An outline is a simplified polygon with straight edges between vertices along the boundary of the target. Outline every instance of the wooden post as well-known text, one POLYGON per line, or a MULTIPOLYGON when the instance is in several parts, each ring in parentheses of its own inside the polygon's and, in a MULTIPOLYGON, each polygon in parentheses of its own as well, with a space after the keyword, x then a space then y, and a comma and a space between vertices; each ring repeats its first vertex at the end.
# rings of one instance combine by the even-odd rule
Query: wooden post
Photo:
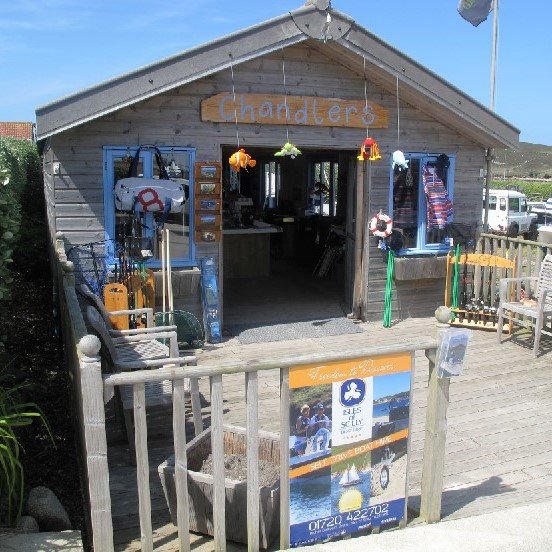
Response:
MULTIPOLYGON (((447 411, 449 403, 449 391, 450 379, 438 377, 436 366, 439 348, 426 350, 426 355, 429 361, 429 373, 428 396, 422 477, 421 496, 420 518, 428 523, 440 521, 443 483, 444 462, 447 425, 447 411)), ((440 347, 443 332, 449 328, 450 310, 446 307, 440 307, 436 310, 438 347, 440 347)))
POLYGON ((199 382, 198 378, 190 378, 190 395, 191 399, 192 413, 194 429, 195 436, 199 435, 203 430, 203 423, 201 410, 201 406, 199 386, 199 382))
POLYGON ((361 283, 360 306, 360 316, 363 321, 367 319, 366 313, 368 302, 369 269, 370 259, 370 239, 371 235, 370 230, 371 204, 372 182, 372 162, 368 161, 364 163, 368 169, 368 176, 364 175, 363 182, 364 191, 363 196, 364 205, 363 208, 363 248, 361 266, 361 283))
MULTIPOLYGON (((187 475, 186 436, 185 424, 182 424, 182 420, 185 420, 185 384, 184 379, 177 379, 173 381, 173 427, 175 458, 175 482, 177 506, 177 522, 179 539, 180 543, 179 552, 190 552, 189 518, 189 509, 187 475)), ((196 382, 198 378, 193 378, 196 382)))
POLYGON ((149 467, 147 437, 146 404, 145 403, 145 383, 137 383, 133 385, 133 392, 135 431, 136 470, 139 504, 139 512, 141 535, 142 552, 153 552, 153 543, 151 513, 151 499, 149 479, 149 467))
MULTIPOLYGON (((192 414, 194 429, 195 436, 199 435, 203 430, 203 423, 201 409, 201 405, 199 387, 199 382, 198 378, 190 378, 189 383, 189 387, 192 411, 192 414)), ((190 362, 190 366, 197 366, 197 360, 190 362)))
POLYGON ((364 196, 364 163, 357 163, 356 193, 355 231, 354 279, 353 298, 353 306, 351 318, 360 319, 361 314, 360 310, 360 306, 362 298, 362 264, 363 242, 364 196))
POLYGON ((287 550, 290 546, 290 528, 289 519, 290 496, 289 473, 289 401, 290 397, 289 386, 289 368, 281 368, 280 373, 280 475, 280 550, 287 550))
POLYGON ((81 393, 87 475, 88 479, 92 536, 94 550, 109 552, 113 552, 113 530, 111 512, 111 504, 109 482, 109 471, 107 459, 107 445, 105 427, 105 413, 103 401, 103 383, 101 371, 101 361, 99 355, 101 344, 98 338, 92 335, 85 335, 79 341, 77 347, 78 351, 82 393, 81 393))
POLYGON ((258 373, 254 371, 245 373, 246 389, 246 395, 247 459, 247 538, 248 552, 259 552, 259 546, 259 447, 258 418, 258 373))
POLYGON ((225 509, 225 488, 223 414, 223 399, 222 376, 221 374, 211 376, 211 442, 213 473, 213 522, 214 544, 215 552, 226 552, 225 509))

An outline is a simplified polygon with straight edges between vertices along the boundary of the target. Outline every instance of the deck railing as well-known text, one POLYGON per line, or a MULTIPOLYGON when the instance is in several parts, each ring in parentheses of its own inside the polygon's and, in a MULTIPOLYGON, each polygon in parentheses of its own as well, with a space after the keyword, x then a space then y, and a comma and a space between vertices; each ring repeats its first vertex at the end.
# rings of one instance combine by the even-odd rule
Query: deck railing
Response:
MULTIPOLYGON (((175 462, 175 478, 179 551, 190 551, 187 465, 185 423, 185 379, 209 378, 211 390, 211 444, 213 471, 213 505, 214 547, 217 552, 226 550, 224 441, 223 426, 223 375, 243 373, 245 377, 247 460, 247 521, 248 551, 259 551, 259 431, 258 416, 259 406, 258 373, 278 368, 280 376, 280 549, 289 549, 289 368, 295 365, 328 362, 390 354, 424 352, 429 361, 428 405, 426 420, 420 512, 420 518, 427 522, 439 521, 440 517, 449 384, 449 379, 438 377, 435 365, 438 347, 438 337, 383 347, 371 347, 243 362, 232 362, 210 365, 149 369, 146 360, 141 370, 104 375, 101 371, 100 340, 87 333, 75 291, 71 263, 65 258, 62 235, 57 238, 56 249, 60 283, 60 301, 66 354, 76 381, 77 404, 86 460, 85 467, 94 550, 101 552, 114 551, 108 466, 104 400, 116 386, 127 385, 132 387, 140 526, 142 551, 153 551, 145 391, 145 384, 169 380, 173 382, 173 431, 175 462)), ((445 313, 437 326, 445 327, 450 313, 445 313)))

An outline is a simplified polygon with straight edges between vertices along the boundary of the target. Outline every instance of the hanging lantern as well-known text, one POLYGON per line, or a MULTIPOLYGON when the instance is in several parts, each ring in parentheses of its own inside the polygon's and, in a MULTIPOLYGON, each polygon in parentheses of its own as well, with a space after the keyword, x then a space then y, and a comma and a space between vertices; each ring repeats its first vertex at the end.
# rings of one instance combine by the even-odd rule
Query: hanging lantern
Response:
POLYGON ((372 138, 368 136, 364 141, 360 148, 360 152, 357 158, 360 161, 368 160, 372 161, 376 161, 381 159, 378 143, 372 138))

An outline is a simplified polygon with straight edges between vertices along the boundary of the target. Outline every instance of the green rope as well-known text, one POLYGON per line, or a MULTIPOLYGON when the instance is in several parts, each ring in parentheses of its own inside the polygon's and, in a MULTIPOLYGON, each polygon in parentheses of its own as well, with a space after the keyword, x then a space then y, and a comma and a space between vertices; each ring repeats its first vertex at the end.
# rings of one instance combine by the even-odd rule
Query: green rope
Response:
MULTIPOLYGON (((459 272, 460 250, 460 246, 461 245, 457 244, 455 250, 455 261, 453 267, 452 289, 451 306, 453 309, 458 308, 459 304, 459 272)), ((455 320, 456 316, 453 311, 451 317, 453 322, 455 320)))
POLYGON ((394 253, 390 249, 388 253, 387 274, 385 293, 384 304, 383 326, 387 328, 391 327, 392 297, 392 283, 394 268, 394 253))

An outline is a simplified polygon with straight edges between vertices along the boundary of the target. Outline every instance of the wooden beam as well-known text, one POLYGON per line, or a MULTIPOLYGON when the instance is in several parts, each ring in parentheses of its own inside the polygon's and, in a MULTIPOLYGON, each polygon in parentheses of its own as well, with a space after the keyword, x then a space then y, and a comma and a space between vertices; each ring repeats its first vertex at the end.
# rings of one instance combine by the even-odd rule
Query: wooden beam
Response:
POLYGON ((174 472, 177 507, 177 524, 179 540, 179 548, 180 552, 190 552, 190 547, 189 504, 188 497, 186 444, 185 419, 185 380, 180 379, 173 382, 173 428, 175 459, 175 474, 174 472))
POLYGON ((290 510, 289 512, 290 500, 289 465, 289 413, 290 401, 289 378, 289 368, 282 368, 280 371, 280 472, 280 550, 287 550, 290 546, 290 510))
POLYGON ((211 443, 213 470, 213 531, 215 552, 226 552, 226 530, 225 497, 226 493, 225 482, 224 455, 223 416, 223 399, 222 374, 212 375, 211 382, 211 415, 212 419, 211 432, 211 443))
POLYGON ((363 244, 364 210, 364 163, 357 163, 356 194, 355 225, 355 245, 354 268, 354 278, 353 301, 352 317, 360 320, 361 312, 362 284, 362 266, 363 244))
POLYGON ((447 413, 449 402, 449 394, 450 378, 439 378, 436 364, 439 354, 439 348, 443 332, 449 328, 445 322, 438 322, 437 327, 439 346, 435 349, 426 351, 426 356, 429 361, 429 381, 423 461, 421 494, 420 517, 429 524, 440 520, 444 470, 445 451, 447 428, 447 413))
POLYGON ((147 552, 153 552, 153 544, 151 514, 151 501, 149 479, 149 467, 147 437, 147 430, 145 402, 145 383, 136 383, 133 388, 134 412, 135 429, 136 471, 139 502, 139 511, 141 535, 142 551, 147 552))
MULTIPOLYGON (((437 346, 436 338, 419 338, 410 342, 403 342, 391 345, 364 347, 351 346, 349 350, 292 355, 267 359, 252 359, 245 363, 242 361, 222 362, 197 366, 173 367, 159 368, 155 370, 137 370, 133 372, 122 372, 103 376, 104 380, 104 385, 109 386, 138 383, 139 382, 152 382, 185 378, 213 377, 218 375, 286 368, 301 364, 309 364, 348 360, 366 357, 372 357, 431 349, 437 346)), ((141 368, 140 363, 135 363, 132 367, 141 368)))
POLYGON ((248 552, 258 552, 259 548, 259 497, 260 493, 259 480, 259 443, 258 420, 258 372, 250 372, 245 374, 246 392, 246 412, 247 442, 247 538, 248 552))

